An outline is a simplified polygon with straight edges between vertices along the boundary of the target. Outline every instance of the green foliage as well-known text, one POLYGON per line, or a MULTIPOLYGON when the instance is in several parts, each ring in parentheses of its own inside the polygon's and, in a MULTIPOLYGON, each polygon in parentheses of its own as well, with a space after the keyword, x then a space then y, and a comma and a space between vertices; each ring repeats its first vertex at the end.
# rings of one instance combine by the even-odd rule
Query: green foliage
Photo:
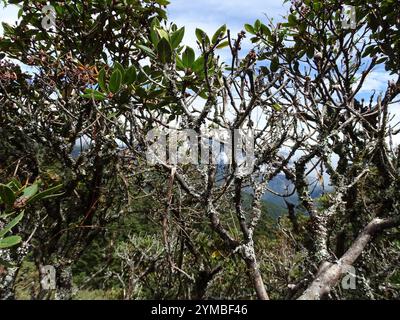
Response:
POLYGON ((0 219, 9 219, 9 217, 13 217, 11 221, 8 222, 0 231, 0 249, 4 249, 13 247, 21 242, 22 240, 21 236, 17 235, 13 235, 7 236, 7 234, 12 233, 13 229, 20 223, 24 216, 25 211, 24 209, 29 205, 38 201, 61 195, 56 193, 62 188, 62 184, 39 192, 40 180, 30 185, 22 186, 17 179, 13 179, 6 185, 0 183, 0 219), (1 208, 1 204, 5 204, 4 209, 1 208))

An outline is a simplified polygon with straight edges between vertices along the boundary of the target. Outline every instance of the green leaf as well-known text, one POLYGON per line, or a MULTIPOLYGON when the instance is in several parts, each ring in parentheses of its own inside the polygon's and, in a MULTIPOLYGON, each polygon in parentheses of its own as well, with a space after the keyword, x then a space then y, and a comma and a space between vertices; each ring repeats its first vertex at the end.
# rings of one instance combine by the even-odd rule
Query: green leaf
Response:
POLYGON ((16 199, 15 195, 11 188, 5 185, 1 184, 0 185, 0 197, 3 203, 4 203, 8 206, 12 206, 14 203, 16 199))
POLYGON ((120 70, 116 69, 115 69, 112 74, 110 78, 109 86, 109 90, 113 93, 114 93, 118 92, 121 86, 122 78, 122 74, 120 70))
POLYGON ((182 28, 174 32, 171 36, 171 45, 173 49, 177 48, 183 39, 185 32, 185 27, 182 27, 182 28))
POLYGON ((258 18, 255 22, 254 29, 255 31, 259 31, 261 27, 261 22, 258 18))
POLYGON ((206 33, 202 30, 198 28, 196 28, 195 33, 197 40, 201 43, 199 44, 203 44, 203 40, 205 41, 205 45, 208 45, 210 42, 209 38, 206 33))
POLYGON ((23 239, 19 236, 12 236, 2 239, 0 239, 0 249, 3 249, 11 247, 21 242, 22 240, 23 239))
POLYGON ((227 47, 228 45, 229 47, 229 41, 223 41, 225 42, 221 42, 218 46, 217 44, 217 49, 222 49, 227 47))
POLYGON ((135 82, 136 78, 137 78, 137 74, 136 69, 133 65, 126 70, 124 77, 124 84, 125 82, 128 86, 129 85, 135 82))
POLYGON ((85 89, 85 94, 82 94, 81 97, 88 99, 92 99, 100 101, 102 101, 106 99, 106 96, 100 92, 96 90, 92 89, 85 89))
POLYGON ((165 38, 169 43, 170 39, 168 32, 163 29, 157 29, 158 35, 159 33, 160 38, 165 38))
POLYGON ((244 26, 245 30, 251 34, 256 34, 255 30, 254 30, 253 26, 252 26, 249 24, 245 24, 244 26))
POLYGON ((290 14, 288 17, 288 20, 289 26, 293 27, 297 25, 298 23, 297 19, 294 14, 290 14))
POLYGON ((215 48, 220 49, 224 48, 228 46, 229 46, 229 41, 225 41, 221 43, 215 48))
POLYGON ((269 37, 271 36, 271 32, 269 28, 266 26, 267 25, 261 24, 261 28, 260 28, 262 32, 265 36, 269 37))
POLYGON ((192 70, 195 72, 199 72, 203 70, 204 68, 204 57, 202 56, 200 56, 194 63, 192 67, 192 70))
POLYGON ((38 191, 39 187, 38 183, 35 183, 30 186, 24 189, 23 196, 27 198, 30 198, 34 196, 38 191))
POLYGON ((180 70, 184 70, 185 68, 185 67, 182 60, 178 55, 176 58, 176 65, 179 71, 180 70))
POLYGON ((0 230, 0 238, 3 238, 7 233, 11 231, 12 228, 18 224, 23 217, 24 213, 24 211, 23 211, 9 223, 3 228, 5 229, 0 230))
POLYGON ((156 29, 151 28, 150 31, 150 39, 153 45, 156 47, 158 43, 160 38, 158 34, 155 30, 156 29))
POLYGON ((11 25, 5 22, 2 22, 3 32, 4 30, 4 35, 13 35, 15 32, 11 25))
POLYGON ((153 50, 146 46, 142 45, 136 45, 137 48, 145 52, 148 56, 152 58, 156 58, 156 55, 153 50))
POLYGON ((157 49, 159 57, 162 63, 166 63, 171 62, 172 54, 172 50, 171 46, 168 41, 164 38, 162 38, 159 42, 157 46, 157 49))
POLYGON ((195 54, 193 49, 189 47, 187 47, 182 56, 182 61, 183 65, 187 68, 191 68, 195 60, 195 54))
POLYGON ((61 194, 54 194, 63 188, 63 184, 58 184, 60 185, 55 186, 45 190, 45 191, 39 193, 34 196, 27 201, 27 204, 29 204, 39 200, 46 199, 50 198, 54 196, 58 196, 61 194))
POLYGON ((99 73, 98 76, 98 82, 100 89, 104 92, 108 92, 106 84, 106 73, 104 69, 105 68, 102 68, 99 73))
POLYGON ((14 178, 6 185, 10 188, 11 188, 14 193, 18 193, 21 188, 22 190, 22 186, 18 179, 14 178))
POLYGON ((158 18, 156 17, 155 16, 152 20, 151 25, 152 29, 155 29, 156 27, 160 27, 160 22, 158 18))
POLYGON ((122 77, 124 77, 125 71, 124 67, 118 62, 114 62, 113 68, 114 70, 118 69, 121 73, 122 77))
POLYGON ((212 43, 215 44, 219 38, 219 37, 224 35, 226 31, 226 29, 227 29, 225 24, 219 28, 215 33, 212 38, 212 43))
POLYGON ((367 57, 368 55, 372 56, 378 52, 379 49, 380 48, 375 45, 372 45, 370 46, 365 49, 363 54, 362 55, 363 58, 367 57))
POLYGON ((155 1, 157 4, 166 6, 170 4, 171 3, 167 0, 155 0, 155 1))
POLYGON ((270 67, 270 68, 272 72, 276 72, 278 70, 279 66, 279 59, 278 57, 274 57, 271 62, 270 67))

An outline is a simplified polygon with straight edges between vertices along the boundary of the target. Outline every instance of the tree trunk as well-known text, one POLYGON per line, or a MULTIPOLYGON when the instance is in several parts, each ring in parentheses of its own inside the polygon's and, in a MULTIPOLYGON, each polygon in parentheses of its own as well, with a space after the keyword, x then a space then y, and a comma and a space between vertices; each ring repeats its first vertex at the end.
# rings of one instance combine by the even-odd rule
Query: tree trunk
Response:
POLYGON ((11 300, 15 299, 14 285, 16 276, 18 271, 19 267, 11 267, 9 268, 0 270, 0 300, 11 300))
POLYGON ((257 261, 255 257, 250 257, 245 259, 246 264, 248 269, 249 275, 255 289, 258 299, 263 300, 269 300, 269 297, 266 291, 264 284, 258 265, 257 261))
POLYGON ((57 267, 56 278, 56 285, 55 300, 70 300, 72 297, 72 270, 70 265, 60 265, 57 267))
POLYGON ((337 285, 343 275, 347 272, 349 268, 356 260, 360 255, 375 234, 385 229, 394 227, 400 224, 400 218, 384 219, 375 218, 367 225, 354 242, 342 257, 334 263, 325 262, 320 269, 315 279, 303 294, 299 298, 299 300, 317 300, 323 298, 329 294, 332 289, 337 285))

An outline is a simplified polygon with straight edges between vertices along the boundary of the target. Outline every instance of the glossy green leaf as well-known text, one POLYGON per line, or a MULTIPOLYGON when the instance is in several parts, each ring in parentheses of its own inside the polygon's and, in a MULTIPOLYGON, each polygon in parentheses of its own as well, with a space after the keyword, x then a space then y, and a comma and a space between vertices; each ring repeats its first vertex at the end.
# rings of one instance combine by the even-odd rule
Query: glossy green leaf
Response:
POLYGON ((246 31, 250 33, 251 34, 256 34, 255 30, 254 30, 253 26, 252 26, 249 24, 245 24, 244 26, 246 31))
POLYGON ((196 28, 195 33, 197 40, 202 44, 204 40, 205 42, 205 43, 207 46, 210 42, 209 38, 206 33, 202 30, 198 28, 196 28))
POLYGON ((15 32, 11 25, 5 22, 2 22, 3 31, 5 35, 13 35, 15 32))
POLYGON ((221 43, 215 48, 220 49, 230 46, 229 45, 229 41, 225 41, 221 43))
POLYGON ((204 57, 202 56, 200 56, 194 63, 192 67, 192 70, 195 72, 199 72, 203 70, 204 70, 204 57))
POLYGON ((195 60, 195 53, 193 49, 189 47, 187 47, 182 56, 182 61, 183 65, 187 68, 191 68, 195 60))
POLYGON ((177 48, 179 46, 183 39, 185 32, 185 27, 182 27, 182 28, 174 32, 171 36, 171 45, 173 49, 177 48))
POLYGON ((179 71, 180 70, 186 69, 185 68, 185 67, 182 60, 178 55, 176 58, 176 65, 179 71))
POLYGON ((165 38, 169 43, 170 39, 168 32, 163 29, 157 29, 157 32, 160 38, 165 38))
POLYGON ((124 84, 125 82, 128 86, 129 85, 135 82, 136 78, 137 78, 137 74, 136 69, 133 65, 126 70, 124 77, 124 84))
POLYGON ((262 24, 261 23, 261 27, 260 29, 264 35, 268 37, 268 39, 271 35, 271 32, 269 28, 266 25, 262 24))
POLYGON ((156 30, 151 28, 150 31, 150 39, 153 45, 156 47, 160 39, 159 35, 157 35, 159 34, 155 31, 156 30))
POLYGON ((0 197, 3 203, 4 203, 8 206, 12 206, 16 200, 15 195, 12 189, 6 185, 0 184, 0 197))
POLYGON ((80 96, 87 99, 93 99, 98 101, 102 101, 106 99, 106 96, 100 92, 96 90, 92 89, 85 89, 85 93, 80 96))
POLYGON ((170 4, 170 1, 166 0, 155 0, 155 1, 157 4, 166 6, 170 4))
POLYGON ((18 244, 22 241, 22 238, 20 236, 14 235, 16 236, 12 236, 2 239, 0 239, 0 249, 2 249, 9 248, 18 244))
POLYGON ((162 38, 159 42, 157 46, 158 55, 162 63, 166 63, 171 62, 172 54, 172 50, 171 46, 168 41, 164 38, 162 38))
POLYGON ((122 74, 120 70, 119 69, 115 69, 117 70, 114 70, 110 78, 109 86, 109 90, 113 93, 115 93, 119 91, 121 87, 122 79, 122 74))
POLYGON ((31 198, 32 197, 38 192, 39 188, 39 187, 38 183, 35 183, 30 186, 24 189, 23 196, 27 198, 31 198))
POLYGON ((121 73, 122 77, 123 77, 125 73, 125 69, 124 68, 119 62, 115 62, 113 66, 114 71, 115 70, 118 69, 121 73))
POLYGON ((225 34, 226 30, 227 29, 225 24, 219 28, 215 33, 212 38, 212 43, 215 44, 219 38, 221 35, 221 37, 225 34))
POLYGON ((98 76, 98 82, 100 89, 104 92, 108 92, 106 84, 106 73, 104 69, 105 68, 102 68, 99 73, 98 76))
POLYGON ((7 233, 11 231, 13 227, 14 227, 20 222, 23 217, 24 213, 24 211, 23 211, 17 216, 1 230, 0 231, 0 238, 3 238, 7 233))
POLYGON ((27 201, 28 204, 39 200, 46 199, 47 199, 54 196, 58 196, 61 194, 55 194, 62 189, 63 185, 64 184, 59 184, 59 185, 46 189, 46 190, 39 193, 34 196, 27 201))
POLYGON ((154 58, 156 57, 156 55, 153 50, 146 46, 142 45, 136 45, 137 48, 145 52, 149 57, 154 58))
POLYGON ((288 22, 291 27, 297 26, 298 22, 294 14, 290 14, 288 17, 288 22))

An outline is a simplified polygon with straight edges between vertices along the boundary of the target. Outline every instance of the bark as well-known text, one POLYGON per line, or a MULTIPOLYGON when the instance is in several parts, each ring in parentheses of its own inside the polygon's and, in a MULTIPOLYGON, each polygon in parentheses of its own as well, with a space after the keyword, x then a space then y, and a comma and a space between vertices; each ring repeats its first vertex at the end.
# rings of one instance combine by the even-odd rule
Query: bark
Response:
POLYGON ((317 300, 326 297, 330 292, 338 283, 343 275, 347 272, 349 267, 354 263, 371 240, 376 234, 385 229, 394 227, 400 225, 400 218, 391 218, 385 219, 375 218, 368 224, 341 258, 334 263, 327 262, 323 263, 315 279, 303 294, 299 298, 299 300, 317 300))
POLYGON ((57 268, 56 277, 56 286, 55 299, 58 300, 70 300, 72 297, 72 270, 70 265, 61 265, 57 268))
POLYGON ((4 269, 0 271, 0 300, 11 300, 15 299, 14 285, 16 276, 18 271, 18 267, 12 267, 10 268, 4 269))
POLYGON ((6 249, 0 250, 0 259, 1 260, 10 265, 6 266, 2 266, 0 262, 0 300, 10 300, 15 299, 15 291, 14 287, 18 272, 23 260, 27 253, 27 246, 24 244, 17 248, 6 249))
POLYGON ((263 300, 269 300, 269 297, 265 288, 265 286, 255 257, 249 259, 245 259, 246 263, 249 273, 250 278, 253 283, 256 293, 258 299, 263 300))

